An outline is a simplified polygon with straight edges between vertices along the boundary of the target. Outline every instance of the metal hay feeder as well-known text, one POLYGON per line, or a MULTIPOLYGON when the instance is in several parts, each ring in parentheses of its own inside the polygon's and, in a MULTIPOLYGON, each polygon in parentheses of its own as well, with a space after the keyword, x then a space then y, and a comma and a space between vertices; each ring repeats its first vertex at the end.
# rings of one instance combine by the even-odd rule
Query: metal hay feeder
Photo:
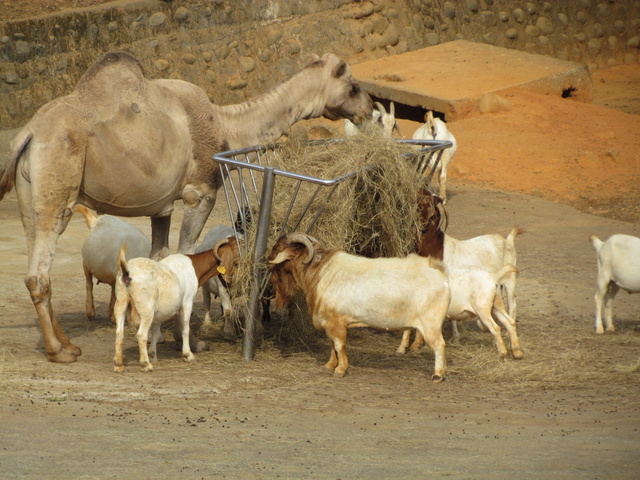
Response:
MULTIPOLYGON (((223 187, 230 220, 238 237, 248 231, 246 227, 257 210, 258 216, 254 243, 242 242, 241 255, 253 255, 249 303, 245 317, 242 354, 245 361, 254 359, 256 323, 259 317, 260 299, 266 289, 267 281, 265 258, 269 229, 272 222, 272 206, 274 193, 281 182, 287 179, 291 188, 288 210, 278 226, 279 235, 296 231, 310 232, 340 184, 356 177, 363 171, 376 166, 371 164, 358 171, 350 172, 331 179, 327 179, 279 169, 272 166, 274 157, 282 150, 282 145, 275 144, 266 146, 261 145, 216 154, 213 158, 218 164, 223 178, 223 187), (305 199, 298 194, 302 185, 314 186, 311 195, 305 199), (317 213, 307 218, 312 205, 317 206, 317 213), (296 205, 301 213, 293 214, 296 205)), ((408 151, 403 157, 414 163, 417 171, 423 176, 425 185, 429 185, 441 159, 443 151, 452 146, 452 142, 432 140, 397 140, 398 143, 409 146, 408 151), (415 146, 421 147, 418 151, 415 146)), ((329 144, 349 140, 335 139, 305 142, 312 148, 320 148, 329 144)))

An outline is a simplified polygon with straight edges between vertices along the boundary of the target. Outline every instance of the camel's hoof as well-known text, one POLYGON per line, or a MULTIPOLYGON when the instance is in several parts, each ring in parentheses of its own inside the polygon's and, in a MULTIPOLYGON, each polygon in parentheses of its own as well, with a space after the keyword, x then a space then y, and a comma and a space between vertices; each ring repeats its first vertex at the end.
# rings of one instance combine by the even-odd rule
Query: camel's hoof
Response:
POLYGON ((53 363, 72 363, 77 361, 77 355, 74 354, 64 349, 63 349, 58 352, 54 354, 48 354, 48 360, 53 363))
POLYGON ((63 345, 63 350, 77 357, 82 355, 82 350, 78 347, 73 344, 70 343, 64 346, 63 345))

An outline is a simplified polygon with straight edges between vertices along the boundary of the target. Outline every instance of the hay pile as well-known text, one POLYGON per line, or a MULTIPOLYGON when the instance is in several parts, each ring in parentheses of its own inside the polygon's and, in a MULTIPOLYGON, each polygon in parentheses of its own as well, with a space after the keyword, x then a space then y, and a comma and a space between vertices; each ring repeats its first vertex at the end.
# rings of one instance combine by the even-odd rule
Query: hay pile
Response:
MULTIPOLYGON (((372 129, 348 140, 311 143, 293 140, 280 145, 268 154, 268 163, 278 169, 330 181, 355 171, 357 174, 339 183, 337 187, 323 186, 278 175, 276 180, 267 250, 266 255, 281 234, 296 231, 306 232, 318 239, 324 247, 338 247, 348 252, 373 256, 404 256, 414 250, 416 239, 422 227, 416 205, 416 195, 420 187, 424 186, 424 178, 417 173, 413 157, 408 159, 406 154, 414 152, 413 147, 400 144, 390 138, 382 137, 377 129, 372 129), (297 190, 296 202, 291 206, 292 197, 297 190)), ((254 255, 244 255, 234 275, 234 295, 239 305, 247 303, 254 255)), ((247 229, 248 245, 254 245, 257 222, 252 222, 247 229)))

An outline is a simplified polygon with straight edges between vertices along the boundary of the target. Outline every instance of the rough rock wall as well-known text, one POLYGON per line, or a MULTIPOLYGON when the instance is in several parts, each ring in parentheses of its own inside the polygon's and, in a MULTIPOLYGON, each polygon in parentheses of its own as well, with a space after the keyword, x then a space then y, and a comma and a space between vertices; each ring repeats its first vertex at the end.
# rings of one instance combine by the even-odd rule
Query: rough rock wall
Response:
POLYGON ((126 51, 141 59, 147 75, 152 78, 180 78, 197 84, 206 90, 212 101, 221 104, 240 102, 266 90, 304 66, 313 54, 331 51, 354 63, 462 38, 586 63, 593 67, 638 62, 640 38, 640 0, 566 0, 544 1, 480 0, 317 0, 304 2, 296 0, 187 0, 168 2, 156 0, 120 1, 66 13, 0 24, 0 128, 11 128, 24 124, 44 103, 69 92, 86 69, 103 53, 118 50, 126 51))

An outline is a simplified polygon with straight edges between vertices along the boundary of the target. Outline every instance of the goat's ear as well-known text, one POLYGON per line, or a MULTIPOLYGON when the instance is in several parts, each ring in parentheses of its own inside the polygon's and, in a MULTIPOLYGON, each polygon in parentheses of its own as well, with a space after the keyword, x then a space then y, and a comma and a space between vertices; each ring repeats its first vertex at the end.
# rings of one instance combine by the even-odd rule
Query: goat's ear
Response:
POLYGON ((284 262, 294 257, 294 252, 292 248, 286 248, 286 249, 278 253, 276 257, 272 260, 271 260, 267 263, 274 264, 279 264, 284 262))

